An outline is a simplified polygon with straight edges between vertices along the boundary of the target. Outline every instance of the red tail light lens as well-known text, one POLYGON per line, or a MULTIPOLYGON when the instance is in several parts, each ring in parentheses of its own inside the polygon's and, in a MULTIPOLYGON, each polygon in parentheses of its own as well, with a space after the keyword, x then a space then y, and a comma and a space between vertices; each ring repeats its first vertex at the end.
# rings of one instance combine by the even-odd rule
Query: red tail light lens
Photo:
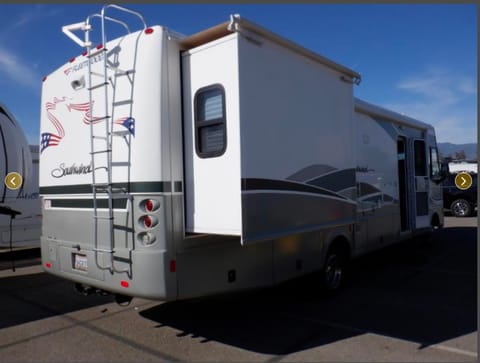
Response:
POLYGON ((144 226, 147 228, 151 228, 153 224, 153 221, 151 217, 150 216, 146 216, 144 219, 144 226))
POLYGON ((156 211, 160 206, 160 202, 158 200, 154 199, 146 199, 140 202, 140 208, 146 212, 149 213, 156 211))
POLYGON ((154 204, 153 200, 150 199, 146 201, 145 206, 145 210, 148 212, 152 212, 154 209, 154 204))

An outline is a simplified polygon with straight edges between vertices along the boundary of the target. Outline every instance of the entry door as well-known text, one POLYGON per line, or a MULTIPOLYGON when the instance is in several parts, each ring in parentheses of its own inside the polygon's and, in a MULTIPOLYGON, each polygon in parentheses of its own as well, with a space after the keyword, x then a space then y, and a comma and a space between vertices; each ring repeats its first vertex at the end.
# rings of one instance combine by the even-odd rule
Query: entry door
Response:
POLYGON ((429 217, 429 211, 428 202, 429 188, 428 165, 426 147, 425 141, 420 139, 413 140, 414 174, 415 205, 415 219, 416 229, 430 226, 429 217))

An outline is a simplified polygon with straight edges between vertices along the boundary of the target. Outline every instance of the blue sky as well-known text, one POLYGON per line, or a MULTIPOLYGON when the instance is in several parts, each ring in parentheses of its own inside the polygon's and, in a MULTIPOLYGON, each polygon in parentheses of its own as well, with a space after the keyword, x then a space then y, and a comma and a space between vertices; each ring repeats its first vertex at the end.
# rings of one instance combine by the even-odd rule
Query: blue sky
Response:
MULTIPOLYGON (((124 4, 144 15, 148 25, 164 25, 183 34, 189 35, 228 20, 229 14, 236 13, 362 74, 362 83, 354 88, 354 96, 435 125, 438 142, 468 143, 477 141, 477 4, 411 4, 397 5, 377 4, 361 5, 341 4, 267 5, 241 4, 209 5, 124 4)), ((102 4, 74 5, 46 4, 28 4, 20 5, 0 4, 0 99, 17 118, 31 143, 38 145, 41 79, 83 51, 60 31, 63 25, 84 21, 87 16, 100 11, 102 4)))

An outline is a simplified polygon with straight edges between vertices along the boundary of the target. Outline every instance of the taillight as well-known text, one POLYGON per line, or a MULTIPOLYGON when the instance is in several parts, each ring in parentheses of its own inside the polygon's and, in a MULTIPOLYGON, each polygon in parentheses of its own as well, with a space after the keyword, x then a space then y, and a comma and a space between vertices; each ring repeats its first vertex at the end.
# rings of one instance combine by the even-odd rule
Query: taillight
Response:
POLYGON ((147 228, 151 228, 151 227, 153 223, 152 218, 150 216, 146 216, 144 219, 144 226, 147 228))
POLYGON ((140 204, 141 208, 142 209, 146 212, 150 213, 155 211, 159 208, 160 204, 161 203, 157 200, 153 199, 145 199, 147 200, 143 200, 140 204))
POLYGON ((158 223, 158 219, 154 216, 149 215, 145 215, 141 217, 140 216, 139 222, 140 226, 141 226, 148 229, 155 227, 158 223))
POLYGON ((139 232, 138 238, 139 242, 146 246, 152 245, 156 240, 156 239, 155 235, 149 232, 141 232, 140 234, 139 232))
POLYGON ((137 236, 138 241, 145 246, 149 246, 153 244, 157 239, 154 228, 159 222, 159 215, 160 201, 154 198, 149 199, 144 199, 139 202, 138 206, 140 210, 140 215, 137 221, 140 230, 137 236))
POLYGON ((146 211, 148 212, 152 212, 154 208, 154 202, 151 200, 147 200, 145 206, 146 211))

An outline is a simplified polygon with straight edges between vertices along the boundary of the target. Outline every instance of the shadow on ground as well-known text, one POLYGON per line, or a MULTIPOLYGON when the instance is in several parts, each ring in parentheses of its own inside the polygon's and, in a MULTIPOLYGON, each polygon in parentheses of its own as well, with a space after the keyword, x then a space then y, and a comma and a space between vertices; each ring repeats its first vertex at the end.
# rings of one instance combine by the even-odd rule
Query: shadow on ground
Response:
POLYGON ((179 339, 198 339, 202 342, 215 341, 248 350, 267 354, 284 355, 319 346, 367 333, 379 334, 418 343, 424 347, 477 331, 477 268, 476 227, 460 227, 436 231, 431 242, 412 240, 387 248, 355 261, 351 267, 349 280, 342 292, 334 297, 321 296, 315 292, 311 276, 274 288, 200 299, 161 304, 140 313, 142 317, 158 322, 157 329, 166 326, 179 330, 179 339))
POLYGON ((110 296, 89 296, 88 298, 79 295, 74 292, 72 282, 60 279, 52 275, 44 273, 36 273, 32 274, 4 277, 0 278, 0 296, 2 296, 0 322, 0 329, 63 314, 87 308, 112 302, 113 298, 110 296))

